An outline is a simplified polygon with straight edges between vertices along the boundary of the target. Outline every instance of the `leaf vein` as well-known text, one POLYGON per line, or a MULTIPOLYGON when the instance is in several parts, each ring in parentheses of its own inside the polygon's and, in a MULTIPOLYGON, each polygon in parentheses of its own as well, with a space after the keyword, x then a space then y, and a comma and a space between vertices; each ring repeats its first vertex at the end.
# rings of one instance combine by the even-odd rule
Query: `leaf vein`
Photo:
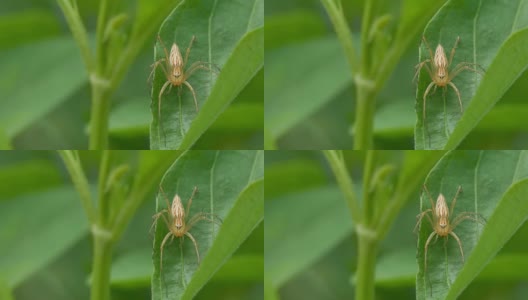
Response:
MULTIPOLYGON (((211 168, 210 175, 210 209, 211 215, 214 215, 214 187, 213 189, 214 183, 214 175, 216 163, 218 159, 220 151, 216 151, 215 157, 211 168)), ((215 229, 214 222, 211 223, 212 227, 212 231, 211 238, 213 241, 215 234, 215 229)))
POLYGON ((246 31, 244 32, 248 32, 250 28, 251 21, 255 12, 256 8, 256 4, 258 0, 255 0, 253 4, 253 6, 250 14, 248 18, 247 26, 246 27, 246 31))
POLYGON ((510 33, 513 33, 514 31, 515 26, 517 22, 519 16, 521 4, 524 1, 520 0, 518 2, 518 6, 516 12, 516 14, 514 18, 512 23, 512 27, 510 33))

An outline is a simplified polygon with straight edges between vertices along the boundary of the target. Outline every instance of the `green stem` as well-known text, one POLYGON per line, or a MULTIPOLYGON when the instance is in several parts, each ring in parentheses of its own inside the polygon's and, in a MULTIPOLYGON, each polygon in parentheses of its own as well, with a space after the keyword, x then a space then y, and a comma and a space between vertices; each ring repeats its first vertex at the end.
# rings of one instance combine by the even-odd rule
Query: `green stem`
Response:
POLYGON ((373 204, 370 195, 372 175, 374 170, 375 160, 375 154, 376 154, 374 150, 368 150, 366 154, 366 161, 364 166, 363 177, 363 187, 362 191, 363 195, 363 210, 364 222, 367 224, 372 224, 371 222, 373 214, 373 204))
POLYGON ((93 95, 92 102, 90 126, 90 141, 89 146, 90 150, 97 150, 106 149, 108 145, 108 122, 110 106, 110 102, 109 93, 104 82, 98 82, 103 79, 96 79, 92 81, 92 91, 93 95))
MULTIPOLYGON (((356 113, 354 129, 354 150, 366 150, 372 148, 373 132, 373 125, 375 109, 375 93, 369 83, 359 83, 359 80, 356 80, 356 89, 357 93, 356 106, 356 113)), ((366 79, 361 79, 362 81, 366 79)))
POLYGON ((78 192, 80 196, 81 202, 84 210, 90 223, 92 223, 96 220, 95 210, 92 203, 92 197, 90 191, 90 187, 87 179, 78 156, 77 152, 70 150, 60 150, 59 153, 69 173, 73 183, 78 192))
POLYGON ((107 0, 101 0, 100 3, 96 32, 96 53, 97 69, 97 73, 99 76, 103 73, 105 62, 104 55, 105 57, 104 48, 104 34, 106 27, 107 4, 107 0))
POLYGON ((361 214, 360 213, 358 203, 354 189, 354 185, 351 178, 348 173, 344 160, 339 155, 336 150, 325 150, 323 152, 328 161, 335 176, 338 184, 340 188, 343 193, 348 204, 349 210, 352 217, 355 222, 359 222, 361 214))
POLYGON ((335 2, 332 0, 321 0, 322 3, 328 14, 333 25, 339 40, 344 50, 349 66, 352 76, 356 73, 356 69, 359 64, 357 55, 353 43, 352 38, 352 34, 342 11, 340 7, 336 6, 335 2))
POLYGON ((82 58, 87 69, 89 74, 93 69, 93 60, 91 52, 88 41, 86 30, 83 24, 77 9, 72 6, 69 0, 57 0, 58 3, 63 13, 74 38, 80 50, 82 58))
POLYGON ((373 300, 375 291, 375 267, 378 244, 371 236, 365 235, 358 232, 358 242, 359 246, 358 257, 358 265, 356 273, 356 290, 355 299, 368 300, 373 300))
POLYGON ((107 193, 107 189, 108 185, 107 183, 110 166, 111 158, 111 151, 105 149, 102 154, 99 171, 98 191, 99 215, 99 220, 105 227, 108 223, 109 211, 109 201, 107 193))
POLYGON ((370 62, 369 35, 372 16, 372 9, 373 5, 372 0, 366 0, 362 18, 361 33, 361 73, 365 75, 369 74, 370 68, 370 62))
POLYGON ((94 238, 94 257, 92 269, 91 300, 106 300, 110 299, 110 275, 113 245, 112 241, 108 237, 95 232, 93 233, 94 238))

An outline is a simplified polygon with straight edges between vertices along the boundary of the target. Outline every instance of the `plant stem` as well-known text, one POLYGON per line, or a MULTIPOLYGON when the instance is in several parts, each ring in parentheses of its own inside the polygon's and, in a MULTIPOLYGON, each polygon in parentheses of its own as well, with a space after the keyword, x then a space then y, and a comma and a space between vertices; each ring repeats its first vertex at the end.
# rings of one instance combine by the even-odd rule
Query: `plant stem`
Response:
POLYGON ((372 16, 373 0, 366 0, 365 3, 362 19, 361 30, 361 73, 365 74, 365 75, 369 73, 370 67, 370 62, 369 35, 371 23, 372 16))
POLYGON ((74 38, 80 50, 83 61, 89 74, 94 67, 93 64, 93 59, 91 51, 89 46, 88 37, 86 30, 83 24, 78 11, 76 7, 74 8, 68 0, 57 0, 58 3, 63 13, 74 38))
POLYGON ((346 167, 344 160, 341 155, 340 158, 339 152, 335 150, 325 150, 323 152, 328 161, 335 176, 338 184, 347 202, 349 208, 350 214, 355 222, 359 222, 361 215, 359 208, 359 203, 357 200, 352 179, 349 174, 346 167))
POLYGON ((89 221, 92 223, 97 218, 96 213, 92 203, 92 198, 89 183, 87 179, 81 164, 79 160, 78 153, 72 150, 60 150, 59 153, 68 171, 76 189, 80 196, 81 203, 89 221))
POLYGON ((373 123, 375 108, 375 92, 369 84, 370 83, 360 83, 360 81, 364 81, 365 79, 356 80, 357 94, 356 105, 356 113, 354 129, 354 150, 366 150, 372 148, 373 123))
POLYGON ((108 222, 109 214, 109 206, 110 202, 107 195, 108 181, 107 183, 110 166, 111 156, 111 150, 103 150, 102 154, 99 171, 98 190, 99 217, 98 217, 103 226, 107 226, 108 222))
POLYGON ((356 273, 356 290, 355 299, 368 300, 373 300, 374 298, 375 287, 374 283, 375 275, 375 266, 377 250, 378 245, 377 241, 370 236, 358 232, 358 242, 359 246, 358 257, 358 267, 356 273))
POLYGON ((99 150, 107 148, 108 138, 108 122, 110 103, 109 93, 104 82, 99 83, 98 81, 103 79, 92 80, 92 106, 91 110, 90 133, 90 137, 89 150, 99 150))
POLYGON ((363 174, 363 187, 362 191, 363 195, 363 202, 362 200, 363 208, 363 213, 364 219, 363 219, 366 224, 372 224, 371 219, 372 221, 374 206, 373 200, 370 196, 371 186, 371 182, 374 170, 376 153, 374 149, 366 151, 366 156, 363 174))
POLYGON ((99 5, 99 11, 97 23, 96 34, 96 59, 97 63, 96 68, 98 74, 102 74, 105 65, 104 52, 105 49, 104 44, 104 35, 106 24, 107 6, 108 0, 101 0, 99 5))
POLYGON ((91 300, 108 300, 110 297, 110 275, 111 265, 113 246, 113 242, 106 236, 94 232, 93 236, 94 238, 94 257, 92 269, 91 300))
POLYGON ((358 61, 359 60, 356 54, 352 39, 352 34, 340 6, 338 7, 333 0, 321 0, 321 1, 327 12, 333 25, 339 40, 344 51, 347 59, 352 76, 356 73, 356 70, 359 64, 358 61))

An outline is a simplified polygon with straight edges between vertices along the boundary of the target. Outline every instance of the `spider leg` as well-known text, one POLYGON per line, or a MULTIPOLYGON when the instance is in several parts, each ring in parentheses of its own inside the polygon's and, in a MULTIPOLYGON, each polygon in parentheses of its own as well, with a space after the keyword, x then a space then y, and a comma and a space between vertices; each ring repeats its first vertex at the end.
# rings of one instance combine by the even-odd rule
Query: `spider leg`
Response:
POLYGON ((193 96, 196 109, 196 112, 198 112, 198 105, 196 95, 194 90, 190 84, 186 81, 182 82, 189 88, 192 93, 193 96))
POLYGON ((427 194, 429 198, 431 206, 431 211, 432 209, 433 214, 435 214, 435 207, 433 199, 426 185, 424 183, 423 187, 427 194))
POLYGON ((165 57, 166 61, 170 61, 169 57, 170 57, 166 47, 160 36, 158 34, 157 38, 162 46, 165 54, 165 57))
POLYGON ((483 75, 485 71, 485 70, 481 65, 477 63, 465 62, 461 62, 457 64, 453 69, 454 70, 462 66, 467 66, 474 67, 478 73, 483 75))
POLYGON ((426 90, 423 97, 423 118, 425 124, 426 112, 426 98, 429 92, 433 85, 435 85, 434 81, 430 83, 426 89, 426 90))
POLYGON ((161 217, 164 219, 164 220, 168 228, 170 228, 170 224, 167 219, 165 215, 165 213, 169 214, 169 219, 170 217, 170 215, 168 209, 164 209, 154 215, 153 218, 154 219, 150 229, 149 232, 153 232, 152 231, 160 216, 161 217))
POLYGON ((453 214, 453 210, 455 206, 457 199, 457 198, 459 194, 462 190, 461 186, 459 185, 456 193, 453 200, 452 199, 450 211, 451 216, 453 214))
POLYGON ((168 198, 163 189, 162 185, 160 183, 160 191, 161 191, 163 195, 167 206, 167 210, 170 210, 171 208, 171 206, 168 198))
POLYGON ((425 37, 426 36, 422 36, 422 39, 429 53, 430 59, 434 59, 432 58, 434 57, 431 49, 425 37))
POLYGON ((456 228, 462 221, 467 220, 471 220, 480 224, 485 225, 485 221, 483 219, 479 214, 470 212, 465 212, 460 214, 453 220, 452 225, 452 229, 456 228))
POLYGON ((160 63, 165 62, 167 61, 165 60, 167 59, 163 58, 154 63, 150 66, 152 69, 147 80, 148 83, 153 77, 155 71, 158 66, 161 66, 164 73, 167 78, 169 78, 168 74, 164 65, 160 63))
POLYGON ((200 258, 198 247, 197 243, 193 236, 188 232, 185 232, 185 235, 189 237, 192 241, 195 247, 195 249, 197 256, 198 263, 199 265, 201 261, 200 258))
POLYGON ((198 213, 195 215, 188 221, 187 230, 188 231, 197 223, 202 220, 217 224, 217 225, 221 225, 221 221, 220 223, 219 221, 214 219, 214 217, 209 218, 209 214, 203 213, 198 213))
POLYGON ((477 74, 484 75, 485 74, 481 71, 477 69, 470 66, 471 65, 473 65, 470 63, 461 63, 457 65, 451 72, 449 76, 449 82, 461 72, 465 70, 468 70, 477 73, 477 74))
POLYGON ((433 223, 431 218, 428 213, 431 212, 432 214, 432 209, 428 209, 417 215, 417 217, 418 219, 414 229, 413 232, 416 232, 419 226, 422 222, 423 217, 426 216, 431 224, 432 227, 434 227, 434 223, 433 223))
POLYGON ((200 69, 212 72, 216 74, 218 74, 219 70, 214 64, 200 61, 196 61, 198 62, 195 62, 187 69, 185 77, 188 78, 196 71, 200 69))
POLYGON ((426 272, 427 268, 427 253, 429 244, 431 240, 435 235, 438 236, 436 232, 434 230, 429 236, 427 240, 425 245, 424 256, 425 257, 424 262, 424 273, 426 272))
POLYGON ((186 212, 186 215, 189 215, 191 205, 193 198, 194 197, 196 192, 197 192, 197 187, 195 186, 193 190, 193 192, 189 200, 188 200, 186 212))
POLYGON ((210 70, 211 71, 217 74, 219 73, 220 69, 216 64, 209 62, 199 61, 195 61, 189 68, 189 69, 194 67, 195 65, 199 64, 204 66, 210 70))
POLYGON ((188 60, 188 57, 190 53, 190 51, 195 40, 195 36, 193 34, 193 36, 188 47, 186 51, 186 54, 184 60, 184 66, 185 66, 188 60))
POLYGON ((449 235, 453 236, 456 239, 460 249, 462 260, 463 263, 464 261, 464 255, 463 250, 460 239, 459 238, 452 230, 451 232, 450 230, 449 235))
MULTIPOLYGON (((162 87, 159 94, 158 105, 158 123, 160 127, 162 126, 161 123, 161 109, 162 95, 167 87, 168 86, 172 86, 170 81, 167 81, 162 87)), ((159 136, 159 131, 158 134, 159 136)))
POLYGON ((451 65, 456 49, 460 40, 460 37, 458 36, 454 45, 452 49, 450 54, 449 65, 451 65))
POLYGON ((167 240, 172 234, 173 233, 169 231, 165 236, 160 247, 160 274, 162 274, 162 268, 163 250, 164 246, 167 240))
POLYGON ((430 63, 431 61, 430 59, 426 59, 415 66, 416 71, 414 76, 413 78, 413 82, 415 82, 418 77, 419 74, 422 68, 423 67, 425 66, 431 78, 433 78, 432 72, 427 63, 430 63))
POLYGON ((455 85, 451 82, 451 81, 447 83, 453 88, 456 93, 458 97, 459 102, 461 111, 462 114, 463 110, 463 107, 461 99, 461 96, 459 91, 455 85))

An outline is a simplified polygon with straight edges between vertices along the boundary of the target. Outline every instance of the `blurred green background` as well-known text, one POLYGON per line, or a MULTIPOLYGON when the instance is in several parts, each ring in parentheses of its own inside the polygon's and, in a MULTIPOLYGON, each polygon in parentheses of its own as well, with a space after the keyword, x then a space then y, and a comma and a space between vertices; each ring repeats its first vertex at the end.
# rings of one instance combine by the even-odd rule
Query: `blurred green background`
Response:
MULTIPOLYGON (((0 96, 0 150, 10 146, 16 149, 86 149, 88 142, 87 130, 91 101, 90 85, 79 52, 55 0, 5 0, 0 3, 0 96)), ((149 149, 149 126, 151 121, 150 102, 150 85, 147 81, 153 59, 153 50, 155 39, 153 35, 129 70, 123 82, 113 98, 110 116, 110 149, 149 149)), ((263 70, 261 70, 193 147, 197 149, 262 149, 263 114, 263 70)), ((97 19, 98 1, 77 1, 81 15, 89 33, 93 39, 97 19)), ((130 16, 124 27, 130 26, 138 1, 118 0, 111 3, 130 16)), ((143 8, 156 8, 156 1, 142 1, 143 8)))
MULTIPOLYGON (((314 151, 267 151, 265 165, 265 269, 266 299, 352 299, 354 294, 354 275, 357 265, 357 241, 353 223, 343 196, 322 153, 314 151)), ((417 215, 420 210, 420 190, 417 190, 401 211, 385 240, 380 245, 376 265, 376 299, 415 299, 415 282, 418 269, 416 258, 417 235, 413 233, 417 215)), ((528 224, 525 223, 491 262, 463 293, 459 299, 526 299, 528 292, 528 277, 525 271, 528 266, 528 224)), ((357 189, 362 186, 362 175, 365 153, 357 151, 344 152, 348 168, 357 189)), ((379 151, 378 161, 394 165, 397 169, 402 167, 404 156, 402 151, 379 151)))
MULTIPOLYGON (((92 262, 92 244, 87 221, 77 194, 57 153, 48 151, 2 151, 0 155, 0 237, 0 299, 57 299, 89 299, 89 279, 92 262)), ((155 189, 139 209, 120 242, 116 245, 113 257, 111 279, 112 299, 149 299, 152 270, 152 236, 149 232, 155 210, 155 189)), ((197 295, 196 299, 262 299, 263 251, 264 225, 260 224, 257 228, 197 295)), ((84 168, 95 188, 100 156, 99 152, 81 152, 84 168)), ((114 154, 117 163, 128 163, 133 171, 137 163, 138 153, 134 151, 121 151, 114 154)))
MULTIPOLYGON (((355 91, 345 57, 328 17, 319 0, 267 0, 265 14, 265 41, 266 61, 265 88, 265 130, 268 135, 267 139, 276 143, 279 149, 352 149, 352 126, 355 114, 355 91)), ((413 137, 416 120, 415 106, 416 86, 412 81, 415 66, 418 62, 418 49, 423 28, 420 29, 402 57, 393 73, 378 97, 374 123, 374 149, 414 149, 413 137)), ((463 149, 522 149, 528 146, 528 124, 525 120, 528 109, 526 102, 528 72, 525 72, 504 95, 495 108, 485 117, 459 147, 463 149)), ((405 4, 409 9, 422 0, 380 0, 378 16, 388 14, 393 16, 386 26, 388 42, 393 37, 405 4)), ((359 34, 364 0, 342 0, 343 7, 359 52, 359 34)), ((440 7, 444 1, 430 1, 432 7, 440 7)))

